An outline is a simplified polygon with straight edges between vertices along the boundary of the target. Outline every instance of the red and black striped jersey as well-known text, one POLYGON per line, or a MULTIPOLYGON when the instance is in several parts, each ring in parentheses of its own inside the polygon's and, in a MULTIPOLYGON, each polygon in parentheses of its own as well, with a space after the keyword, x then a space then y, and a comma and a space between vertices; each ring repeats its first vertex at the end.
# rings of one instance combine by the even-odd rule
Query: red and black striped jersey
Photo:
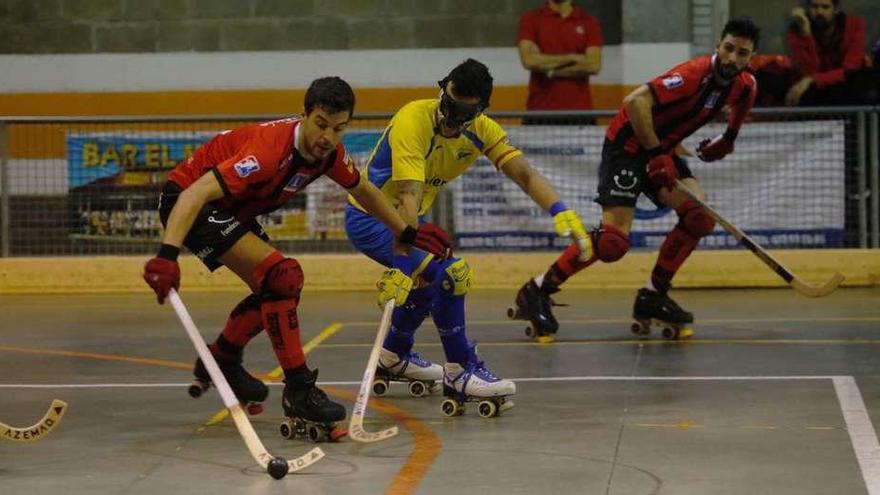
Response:
POLYGON ((276 210, 282 206, 295 194, 324 174, 346 189, 356 186, 359 182, 360 174, 341 142, 325 160, 314 163, 307 161, 299 151, 301 142, 299 117, 279 120, 248 125, 221 133, 197 149, 193 155, 179 164, 169 175, 169 179, 184 189, 208 171, 214 173, 220 183, 225 195, 219 202, 222 206, 234 212, 239 220, 246 221, 260 214, 276 210))
MULTIPOLYGON (((752 74, 746 71, 741 72, 731 83, 724 85, 717 83, 713 73, 714 55, 696 58, 678 65, 647 83, 656 101, 652 109, 654 129, 665 152, 671 151, 684 139, 711 120, 723 109, 729 106, 731 110, 729 128, 738 131, 743 118, 753 105, 757 90, 757 84, 752 74)), ((625 109, 623 107, 610 123, 606 133, 606 138, 622 147, 629 153, 634 155, 644 151, 636 136, 625 109)))

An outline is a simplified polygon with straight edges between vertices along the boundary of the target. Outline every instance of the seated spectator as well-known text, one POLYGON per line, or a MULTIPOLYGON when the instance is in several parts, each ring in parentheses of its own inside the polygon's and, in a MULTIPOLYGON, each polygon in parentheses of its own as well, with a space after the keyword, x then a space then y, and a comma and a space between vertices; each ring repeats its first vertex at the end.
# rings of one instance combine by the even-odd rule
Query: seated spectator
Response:
POLYGON ((809 0, 807 10, 798 6, 792 10, 792 24, 787 37, 792 64, 800 79, 792 85, 785 97, 785 103, 790 106, 803 105, 826 105, 854 103, 853 97, 859 97, 847 85, 848 74, 865 66, 865 55, 866 25, 863 19, 845 13, 840 10, 840 0, 809 0))

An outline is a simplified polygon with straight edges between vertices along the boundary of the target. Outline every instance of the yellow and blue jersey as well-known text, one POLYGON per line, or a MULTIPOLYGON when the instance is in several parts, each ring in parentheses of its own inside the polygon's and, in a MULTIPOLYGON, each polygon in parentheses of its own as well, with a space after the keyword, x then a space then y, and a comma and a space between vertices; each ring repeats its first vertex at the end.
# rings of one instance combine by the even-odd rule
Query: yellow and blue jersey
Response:
MULTIPOLYGON (((395 181, 410 180, 424 182, 424 187, 418 214, 423 215, 429 210, 443 186, 463 173, 483 154, 499 169, 511 159, 522 154, 519 149, 509 144, 506 134, 499 124, 487 116, 481 114, 463 130, 459 136, 452 138, 445 138, 436 131, 439 99, 413 100, 398 111, 384 131, 362 170, 362 175, 379 188, 394 207, 399 206, 395 181)), ((349 203, 364 211, 353 197, 349 195, 349 203)))

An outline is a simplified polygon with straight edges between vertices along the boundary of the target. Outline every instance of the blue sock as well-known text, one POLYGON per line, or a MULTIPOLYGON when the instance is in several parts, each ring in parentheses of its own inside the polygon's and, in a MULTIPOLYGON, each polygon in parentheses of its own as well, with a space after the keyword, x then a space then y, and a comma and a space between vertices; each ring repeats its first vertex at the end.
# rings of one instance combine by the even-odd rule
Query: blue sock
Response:
POLYGON ((465 319, 464 296, 453 296, 439 291, 432 306, 432 313, 434 322, 438 329, 447 360, 447 361, 464 365, 470 361, 472 352, 469 346, 465 330, 465 319))
POLYGON ((414 343, 414 333, 427 316, 431 302, 434 297, 434 289, 429 287, 412 290, 409 295, 405 304, 395 308, 392 314, 392 320, 391 327, 383 344, 383 348, 403 356, 410 352, 414 343))

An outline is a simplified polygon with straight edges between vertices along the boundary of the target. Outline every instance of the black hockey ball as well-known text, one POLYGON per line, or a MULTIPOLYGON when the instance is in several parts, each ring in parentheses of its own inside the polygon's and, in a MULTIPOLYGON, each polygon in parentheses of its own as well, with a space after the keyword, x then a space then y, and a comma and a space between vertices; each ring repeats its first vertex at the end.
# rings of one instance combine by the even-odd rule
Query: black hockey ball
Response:
POLYGON ((289 466, 287 461, 281 457, 275 457, 268 463, 267 468, 268 473, 275 479, 281 479, 285 477, 289 470, 289 466))

